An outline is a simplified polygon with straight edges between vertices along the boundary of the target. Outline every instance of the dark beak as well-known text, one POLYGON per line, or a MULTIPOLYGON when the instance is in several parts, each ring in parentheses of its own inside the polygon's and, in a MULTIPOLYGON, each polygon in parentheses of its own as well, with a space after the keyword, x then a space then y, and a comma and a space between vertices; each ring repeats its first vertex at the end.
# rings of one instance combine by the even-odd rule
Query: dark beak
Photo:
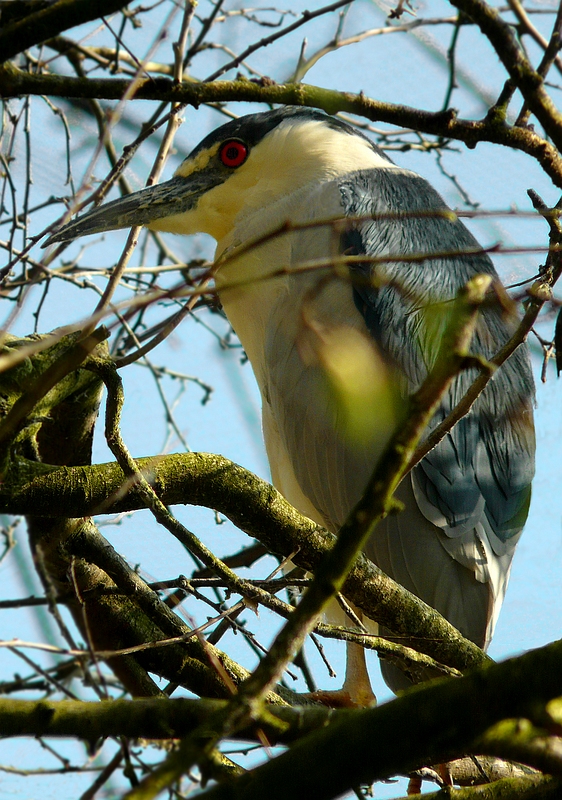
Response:
POLYGON ((67 242, 81 236, 142 225, 148 226, 154 221, 167 217, 179 215, 195 207, 200 197, 209 190, 223 181, 223 177, 209 170, 202 172, 196 172, 187 178, 178 176, 164 183, 149 187, 96 208, 63 226, 49 237, 43 247, 59 242, 67 242))

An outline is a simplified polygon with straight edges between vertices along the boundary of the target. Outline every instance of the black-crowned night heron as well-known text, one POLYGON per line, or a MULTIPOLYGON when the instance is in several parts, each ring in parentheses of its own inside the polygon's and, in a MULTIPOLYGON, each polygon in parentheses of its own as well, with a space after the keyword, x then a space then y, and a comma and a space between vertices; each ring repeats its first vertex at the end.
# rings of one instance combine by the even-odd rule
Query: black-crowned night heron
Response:
MULTIPOLYGON (((340 120, 309 109, 288 107, 239 118, 215 130, 192 151, 170 181, 138 192, 91 211, 57 231, 50 242, 136 225, 179 234, 206 232, 217 240, 216 283, 223 307, 252 364, 262 397, 264 434, 274 485, 302 512, 335 533, 361 495, 381 453, 404 412, 404 396, 418 388, 433 363, 450 300, 471 277, 482 272, 497 278, 493 265, 472 236, 424 179, 395 165, 368 138, 340 120)), ((522 345, 498 372, 471 410, 401 483, 397 493, 406 510, 381 522, 366 548, 367 555, 389 575, 439 611, 466 636, 482 647, 488 646, 505 593, 513 553, 527 515, 534 467, 533 386, 527 349, 522 345)), ((488 359, 507 341, 515 324, 500 307, 486 306, 479 317, 473 349, 488 359)), ((344 688, 359 702, 369 702, 363 650, 351 646, 344 688)), ((456 378, 431 425, 437 425, 458 402, 476 375, 468 370, 456 378)), ((383 661, 384 678, 394 690, 405 684, 401 671, 383 661)))

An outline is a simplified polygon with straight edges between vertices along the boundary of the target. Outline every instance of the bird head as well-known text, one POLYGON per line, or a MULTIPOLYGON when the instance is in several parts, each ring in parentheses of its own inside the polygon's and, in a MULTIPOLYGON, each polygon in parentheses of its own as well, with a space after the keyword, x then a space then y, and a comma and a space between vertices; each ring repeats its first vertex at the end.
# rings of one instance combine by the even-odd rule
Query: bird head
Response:
POLYGON ((171 180, 142 190, 96 208, 63 226, 48 239, 45 245, 70 241, 80 236, 141 225, 153 230, 182 234, 207 233, 219 241, 231 231, 241 217, 255 212, 311 183, 318 183, 357 169, 375 166, 392 166, 392 162, 366 137, 344 122, 314 110, 296 107, 283 107, 272 111, 244 116, 220 127, 207 136, 182 163, 171 180))

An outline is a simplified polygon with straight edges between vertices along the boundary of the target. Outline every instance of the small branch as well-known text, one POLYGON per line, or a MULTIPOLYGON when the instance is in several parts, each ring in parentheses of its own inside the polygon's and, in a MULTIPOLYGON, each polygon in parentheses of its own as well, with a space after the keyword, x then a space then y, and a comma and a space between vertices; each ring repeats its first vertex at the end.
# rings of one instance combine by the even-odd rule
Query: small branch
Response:
POLYGON ((206 78, 206 82, 212 82, 229 70, 237 67, 250 55, 257 50, 262 49, 304 25, 315 18, 331 13, 339 9, 352 4, 355 0, 336 0, 336 2, 311 12, 307 10, 303 11, 301 17, 293 23, 286 27, 267 37, 261 39, 247 47, 244 51, 230 62, 224 65, 218 70, 206 78))
POLYGON ((458 670, 443 665, 414 649, 375 635, 360 633, 336 626, 318 623, 313 632, 322 637, 357 643, 365 649, 375 651, 381 655, 387 655, 394 656, 405 662, 410 666, 417 668, 428 668, 446 675, 459 677, 462 673, 458 670))
MULTIPOLYGON (((551 46, 548 40, 544 38, 538 29, 534 26, 529 17, 526 10, 520 0, 508 0, 508 4, 511 9, 518 20, 520 24, 522 33, 526 33, 532 37, 535 41, 545 52, 549 50, 551 46)), ((549 63, 555 63, 558 70, 562 75, 562 61, 558 55, 554 55, 549 63)), ((543 78, 547 73, 540 66, 537 71, 543 78)))
POLYGON ((5 27, 0 30, 0 62, 6 61, 21 52, 52 37, 56 36, 63 31, 90 21, 102 16, 111 14, 128 5, 128 1, 118 0, 98 0, 94 3, 90 0, 58 0, 58 1, 5 27))
MULTIPOLYGON (((168 78, 139 79, 134 98, 183 103, 196 107, 205 103, 218 103, 228 101, 274 103, 320 108, 331 115, 342 111, 358 115, 375 122, 379 121, 462 142, 473 148, 479 141, 487 141, 520 150, 535 158, 557 186, 562 187, 562 161, 556 147, 531 130, 493 123, 487 119, 476 121, 459 119, 453 110, 435 113, 383 102, 347 92, 337 92, 305 84, 260 85, 256 82, 244 80, 176 85, 168 78)), ((130 84, 128 80, 117 79, 87 79, 50 75, 34 75, 20 70, 12 64, 8 63, 0 67, 0 94, 9 97, 25 94, 120 100, 130 84)))
MULTIPOLYGON (((552 33, 540 63, 537 68, 537 72, 542 78, 546 77, 553 63, 555 63, 559 71, 562 72, 562 61, 558 54, 560 50, 562 31, 562 5, 559 5, 554 24, 552 33)), ((530 112, 526 102, 525 102, 519 114, 515 124, 519 126, 525 127, 529 121, 530 112)), ((518 0, 513 1, 518 3, 518 0)))
POLYGON ((480 28, 483 34, 487 37, 514 84, 520 91, 530 109, 558 148, 562 150, 562 117, 556 106, 544 88, 543 77, 532 67, 511 26, 501 18, 500 12, 482 0, 451 0, 451 4, 470 17, 480 28))
MULTIPOLYGON (((106 439, 109 447, 115 456, 130 483, 130 490, 139 495, 146 506, 153 514, 157 522, 164 527, 216 574, 225 580, 231 590, 239 592, 243 597, 252 596, 255 602, 262 600, 269 605, 274 598, 262 589, 243 580, 219 559, 190 531, 173 516, 162 502, 137 466, 126 447, 119 430, 121 411, 124 399, 122 383, 113 363, 109 361, 98 360, 95 366, 91 366, 104 382, 108 393, 106 412, 106 439)), ((274 696, 270 694, 270 699, 275 700, 274 696)))

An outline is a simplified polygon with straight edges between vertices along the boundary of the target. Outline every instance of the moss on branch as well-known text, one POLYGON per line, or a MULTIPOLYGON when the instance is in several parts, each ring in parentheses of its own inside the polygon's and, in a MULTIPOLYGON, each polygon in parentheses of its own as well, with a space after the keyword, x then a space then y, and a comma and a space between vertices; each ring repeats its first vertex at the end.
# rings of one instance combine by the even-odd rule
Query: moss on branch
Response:
MULTIPOLYGON (((395 774, 412 771, 422 765, 446 762, 461 754, 478 752, 477 739, 499 720, 511 717, 532 717, 561 691, 562 659, 562 640, 514 659, 479 669, 457 680, 440 680, 410 690, 395 700, 375 709, 364 710, 347 719, 343 719, 298 742, 286 753, 253 770, 230 787, 217 787, 201 795, 202 800, 280 800, 313 797, 317 800, 326 800, 340 795, 357 785, 368 784, 395 774)), ((517 797, 506 793, 502 797, 517 797)))
MULTIPOLYGON (((537 775, 528 775, 523 777, 511 778, 505 778, 484 786, 461 788, 457 789, 447 787, 445 795, 443 790, 428 793, 423 795, 423 800, 559 800, 562 793, 562 780, 551 776, 537 775)), ((411 796, 398 799, 396 800, 410 800, 411 796)))
MULTIPOLYGON (((560 641, 507 661, 481 668, 457 680, 441 680, 415 688, 379 708, 364 710, 334 710, 319 708, 268 707, 266 713, 235 734, 237 738, 256 740, 261 729, 271 743, 295 743, 290 751, 250 772, 230 788, 218 787, 202 795, 209 800, 253 800, 285 798, 331 798, 360 783, 369 783, 399 772, 416 770, 424 765, 448 761, 464 754, 487 754, 490 750, 501 757, 509 756, 517 746, 520 754, 545 751, 545 742, 550 745, 550 768, 562 773, 562 760, 556 757, 557 736, 529 724, 515 726, 510 719, 514 715, 524 720, 539 716, 550 720, 551 701, 561 692, 562 645, 560 641)), ((75 701, 25 701, 0 699, 0 735, 71 736, 88 740, 109 736, 164 738, 185 736, 215 717, 228 705, 226 701, 166 699, 86 703, 75 701)), ((538 775, 521 775, 492 785, 480 794, 466 790, 459 798, 554 798, 553 786, 560 790, 560 782, 538 775)))
MULTIPOLYGON (((299 550, 293 561, 305 569, 313 570, 333 545, 335 537, 295 510, 272 486, 249 471, 219 455, 199 453, 188 453, 135 460, 165 505, 180 503, 210 507, 226 515, 243 531, 262 542, 270 550, 286 556, 299 550)), ((28 513, 31 508, 47 516, 63 513, 74 518, 99 513, 116 513, 143 507, 140 499, 130 488, 120 467, 116 463, 100 464, 89 467, 52 467, 48 473, 29 478, 33 463, 19 462, 7 483, 0 487, 0 513, 28 513), (18 482, 17 469, 23 472, 24 482, 18 482)), ((463 637, 435 611, 390 579, 364 556, 360 556, 344 586, 344 594, 369 615, 379 620, 397 634, 418 631, 420 650, 440 662, 461 670, 483 663, 488 659, 481 650, 463 637)), ((40 465, 41 473, 47 465, 40 465)))

